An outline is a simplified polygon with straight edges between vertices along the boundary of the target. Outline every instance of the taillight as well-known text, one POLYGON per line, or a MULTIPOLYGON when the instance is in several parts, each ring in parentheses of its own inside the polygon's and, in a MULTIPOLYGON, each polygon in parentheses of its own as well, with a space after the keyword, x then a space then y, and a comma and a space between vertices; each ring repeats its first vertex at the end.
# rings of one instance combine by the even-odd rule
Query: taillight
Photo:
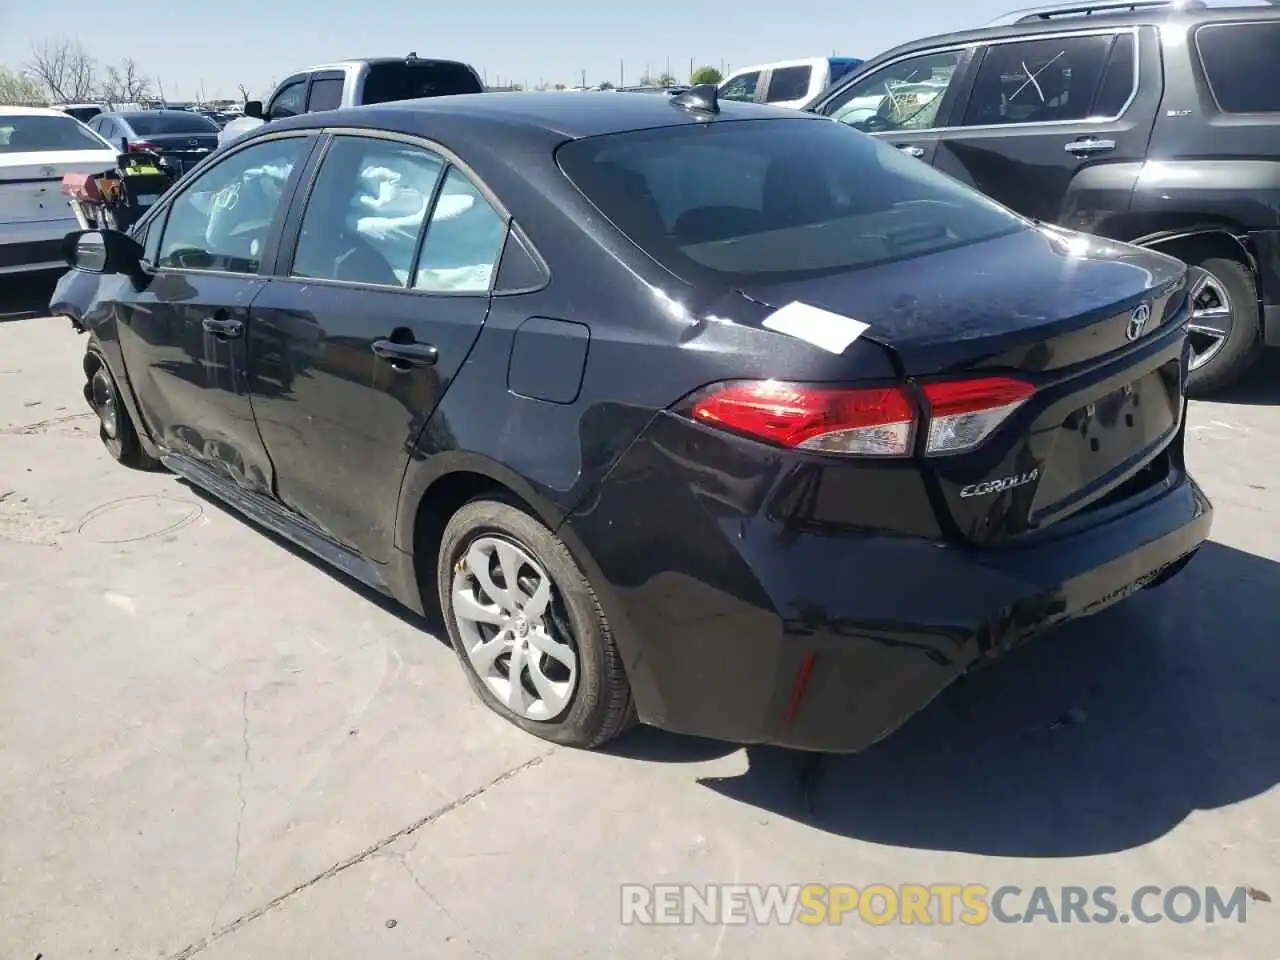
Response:
POLYGON ((146 152, 159 153, 161 149, 159 146, 151 142, 142 140, 144 141, 130 141, 128 145, 128 152, 134 153, 139 152, 146 152))
MULTIPOLYGON (((785 448, 831 454, 900 457, 911 453, 917 422, 917 410, 911 394, 902 386, 862 387, 834 387, 770 381, 735 381, 711 385, 680 405, 679 410, 691 419, 785 448)), ((925 453, 932 456, 964 452, 979 445, 1034 393, 1034 387, 1023 381, 1001 377, 931 383, 921 388, 929 408, 918 416, 926 432, 925 453)))
POLYGON ((742 381, 718 384, 698 394, 686 408, 693 420, 730 430, 783 447, 816 452, 886 456, 905 456, 910 452, 916 414, 907 393, 900 387, 830 388, 769 381, 742 381))
POLYGON ((979 445, 1020 406, 1034 394, 1034 387, 1023 381, 1007 378, 988 378, 937 382, 924 385, 922 389, 929 408, 929 419, 925 454, 943 455, 967 451, 979 445))

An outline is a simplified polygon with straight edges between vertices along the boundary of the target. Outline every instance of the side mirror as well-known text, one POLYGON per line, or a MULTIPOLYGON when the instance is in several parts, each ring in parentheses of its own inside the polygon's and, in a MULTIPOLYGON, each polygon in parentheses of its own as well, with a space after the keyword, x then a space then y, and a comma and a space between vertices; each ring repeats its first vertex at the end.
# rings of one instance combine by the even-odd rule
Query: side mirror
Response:
POLYGON ((256 119, 264 119, 263 105, 261 101, 257 100, 249 100, 244 103, 243 110, 244 116, 256 119))
POLYGON ((128 234, 113 230, 90 230, 68 234, 64 241, 64 253, 69 266, 78 271, 94 274, 119 274, 136 275, 139 271, 145 252, 142 246, 128 234))

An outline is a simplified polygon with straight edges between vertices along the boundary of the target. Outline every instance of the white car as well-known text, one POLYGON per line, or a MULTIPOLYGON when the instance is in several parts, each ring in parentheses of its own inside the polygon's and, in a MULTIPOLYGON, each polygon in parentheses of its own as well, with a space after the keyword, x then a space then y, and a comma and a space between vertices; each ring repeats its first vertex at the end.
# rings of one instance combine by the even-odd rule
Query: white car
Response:
POLYGON ((719 84, 719 96, 723 99, 767 103, 777 106, 801 108, 821 91, 861 65, 864 61, 858 58, 833 56, 796 59, 746 67, 734 72, 719 84))
POLYGON ((66 234, 81 229, 60 189, 63 176, 70 173, 101 173, 117 166, 117 151, 106 141, 67 113, 54 109, 0 106, 0 275, 20 273, 65 267, 61 244, 66 234))

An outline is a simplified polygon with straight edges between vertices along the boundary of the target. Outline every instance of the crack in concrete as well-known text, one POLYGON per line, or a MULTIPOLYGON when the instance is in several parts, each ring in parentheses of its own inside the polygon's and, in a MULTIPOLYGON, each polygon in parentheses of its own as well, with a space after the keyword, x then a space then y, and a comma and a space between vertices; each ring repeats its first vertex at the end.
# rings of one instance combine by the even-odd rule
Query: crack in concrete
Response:
POLYGON ((379 840, 352 856, 333 864, 327 869, 244 914, 227 924, 169 956, 167 960, 188 960, 224 936, 265 915, 300 893, 369 859, 397 841, 413 834, 450 813, 463 807, 490 791, 524 772, 537 766, 561 748, 554 746, 546 751, 508 770, 481 786, 447 803, 410 824, 379 840))
POLYGON ((244 690, 242 697, 242 759, 237 772, 237 798, 239 807, 235 830, 234 850, 232 870, 222 897, 215 909, 209 928, 209 935, 213 937, 218 918, 230 897, 235 880, 238 875, 241 853, 242 833, 246 804, 244 789, 244 777, 250 763, 250 752, 248 706, 248 690, 244 690))
MULTIPOLYGON (((406 859, 410 851, 407 851, 403 854, 394 854, 394 856, 421 894, 448 918, 453 921, 453 916, 446 906, 425 887, 416 873, 409 865, 406 859)), ((476 945, 471 939, 465 930, 460 930, 462 938, 468 948, 473 952, 486 960, 492 960, 491 955, 476 945)))

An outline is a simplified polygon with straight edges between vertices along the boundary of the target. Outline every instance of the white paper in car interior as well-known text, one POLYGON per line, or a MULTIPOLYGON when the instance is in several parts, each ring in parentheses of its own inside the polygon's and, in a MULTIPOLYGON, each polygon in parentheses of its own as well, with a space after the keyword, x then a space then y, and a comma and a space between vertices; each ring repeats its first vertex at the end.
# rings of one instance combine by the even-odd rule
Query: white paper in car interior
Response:
POLYGON ((774 312, 761 323, 764 327, 805 341, 835 354, 841 354, 868 329, 869 325, 858 320, 800 302, 792 302, 774 312))

